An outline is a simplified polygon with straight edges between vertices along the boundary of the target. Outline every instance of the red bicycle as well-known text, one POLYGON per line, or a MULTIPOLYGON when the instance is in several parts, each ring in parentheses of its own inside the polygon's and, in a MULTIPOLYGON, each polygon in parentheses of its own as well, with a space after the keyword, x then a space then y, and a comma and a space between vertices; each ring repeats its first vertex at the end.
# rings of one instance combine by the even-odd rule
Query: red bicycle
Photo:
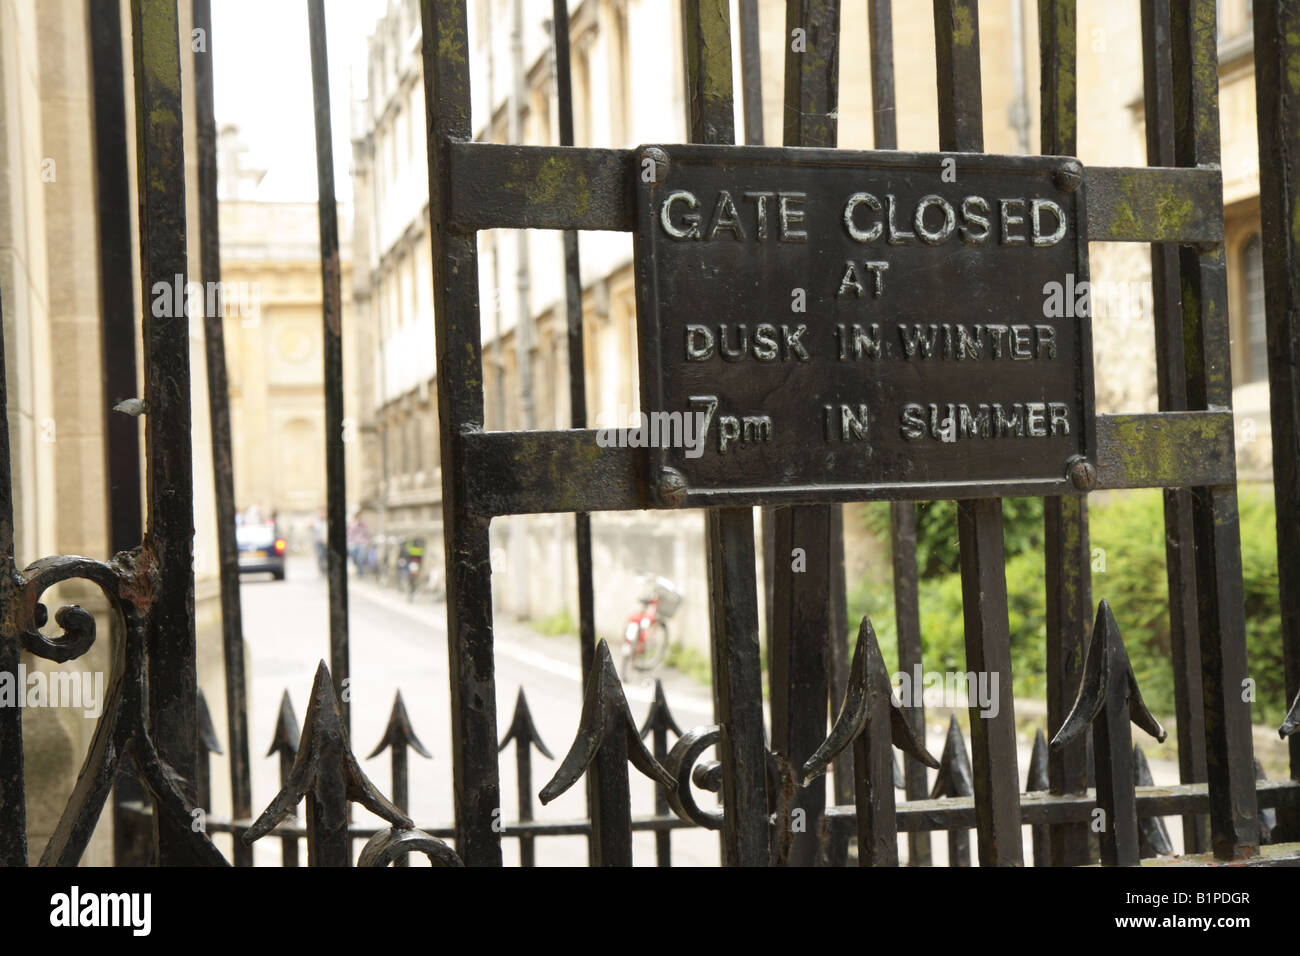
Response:
POLYGON ((666 621, 676 613, 682 598, 680 590, 669 580, 649 572, 643 572, 639 577, 641 588, 639 600, 640 608, 631 614, 625 627, 622 671, 625 679, 632 669, 642 672, 648 672, 659 666, 666 657, 669 646, 669 635, 666 621))

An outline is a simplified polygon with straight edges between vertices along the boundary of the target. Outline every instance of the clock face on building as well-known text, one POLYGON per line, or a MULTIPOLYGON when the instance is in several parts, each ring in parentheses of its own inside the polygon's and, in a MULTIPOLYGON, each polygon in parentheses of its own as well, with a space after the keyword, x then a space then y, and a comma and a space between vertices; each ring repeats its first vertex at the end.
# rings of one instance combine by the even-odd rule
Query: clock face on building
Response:
POLYGON ((311 356, 313 349, 313 344, 311 334, 301 327, 288 327, 279 332, 277 338, 277 347, 279 352, 288 362, 303 362, 311 356))

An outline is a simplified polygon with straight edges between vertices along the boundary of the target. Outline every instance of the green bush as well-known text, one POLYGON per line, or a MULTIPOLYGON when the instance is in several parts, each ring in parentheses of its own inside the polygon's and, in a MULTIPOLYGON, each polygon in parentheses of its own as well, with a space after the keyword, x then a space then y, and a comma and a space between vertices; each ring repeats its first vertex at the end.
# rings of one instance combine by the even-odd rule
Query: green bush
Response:
MULTIPOLYGON (((1162 493, 1152 490, 1093 497, 1090 508, 1093 609, 1102 597, 1111 603, 1146 703, 1157 715, 1173 714, 1174 702, 1162 493)), ((1239 498, 1249 673, 1256 683, 1255 722, 1278 723, 1287 709, 1283 679, 1273 502, 1268 492, 1242 488, 1239 498)), ((1006 572, 1015 694, 1041 698, 1045 693, 1045 573, 1042 546, 1041 502, 1009 498, 1005 503, 1006 572)), ((961 583, 956 564, 955 508, 948 502, 918 509, 918 566, 923 569, 919 586, 924 667, 929 670, 965 670, 961 583)), ((891 574, 885 572, 864 580, 849 594, 850 621, 869 613, 890 668, 897 662, 891 574)), ((866 525, 888 543, 888 505, 867 507, 866 525)))

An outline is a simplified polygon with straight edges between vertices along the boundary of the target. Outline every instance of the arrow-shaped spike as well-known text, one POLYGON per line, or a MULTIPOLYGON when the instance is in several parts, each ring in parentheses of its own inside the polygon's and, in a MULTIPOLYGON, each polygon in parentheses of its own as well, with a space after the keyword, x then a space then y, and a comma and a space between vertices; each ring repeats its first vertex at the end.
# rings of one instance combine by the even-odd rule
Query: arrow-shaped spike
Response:
POLYGON ((630 796, 627 765, 629 761, 642 773, 670 790, 676 787, 675 779, 646 749, 631 715, 607 642, 602 639, 598 644, 588 681, 577 737, 555 775, 539 794, 542 804, 548 803, 569 789, 586 773, 594 773, 589 790, 594 796, 592 810, 593 852, 595 865, 630 866, 632 861, 630 796))
POLYGON ((1162 743, 1168 734, 1146 707, 1142 697, 1117 625, 1107 601, 1103 599, 1100 603, 1084 665, 1084 674, 1076 700, 1064 723, 1051 742, 1051 748, 1059 748, 1079 737, 1101 712, 1111 694, 1117 694, 1126 707, 1130 720, 1162 743))
POLYGON ((1097 803, 1105 818, 1098 838, 1103 866, 1140 866, 1140 850, 1130 723, 1135 723, 1162 743, 1167 734, 1145 706, 1121 636, 1107 601, 1101 600, 1085 660, 1080 690, 1072 709, 1050 745, 1057 749, 1085 733, 1092 724, 1097 803))
MULTIPOLYGON (((1139 820, 1139 833, 1140 855, 1143 859, 1169 855, 1175 852, 1163 820, 1159 817, 1147 817, 1139 820)), ((1141 747, 1136 744, 1133 749, 1133 764, 1135 784, 1139 786, 1154 786, 1154 780, 1149 764, 1141 747)))
POLYGON ((682 737, 682 732, 675 720, 668 706, 661 678, 656 678, 654 699, 639 732, 642 739, 656 730, 671 731, 678 738, 682 737))
MULTIPOLYGON (((973 782, 973 773, 966 745, 955 714, 952 714, 950 720, 940 761, 940 768, 931 792, 931 798, 952 797, 956 798, 972 796, 974 791, 973 782)), ((970 831, 950 829, 947 836, 949 866, 970 866, 970 831)))
POLYGON ((198 750, 195 766, 195 792, 199 807, 211 807, 210 772, 210 755, 222 753, 205 696, 200 688, 197 694, 196 705, 198 740, 198 750))
MULTIPOLYGON (((640 734, 643 740, 650 734, 653 755, 661 764, 665 764, 670 752, 668 746, 668 734, 670 729, 679 741, 684 735, 676 723, 667 704, 662 679, 656 678, 654 699, 643 723, 640 734)), ((667 830, 658 830, 655 834, 657 864, 662 867, 671 866, 671 833, 667 830)), ((662 788, 655 788, 655 808, 657 817, 669 814, 669 797, 662 788)))
MULTIPOLYGON (((266 756, 279 754, 279 777, 281 786, 286 785, 291 777, 294 764, 299 749, 300 737, 299 727, 287 688, 282 694, 277 721, 271 744, 266 756)), ((296 868, 299 864, 299 842, 297 836, 283 836, 281 840, 282 850, 282 864, 289 868, 296 868)))
POLYGON ((864 615, 860 629, 843 705, 828 737, 804 764, 802 785, 807 786, 809 780, 825 772, 831 762, 867 728, 873 705, 882 699, 889 704, 890 737, 893 745, 931 768, 939 768, 939 763, 915 736, 901 709, 901 704, 893 694, 888 674, 870 618, 864 615))
POLYGON ((892 690, 870 617, 863 616, 842 708, 827 738, 802 767, 803 783, 822 773, 847 746, 853 744, 859 860, 862 866, 897 866, 898 860, 894 788, 901 777, 893 752, 895 746, 932 768, 940 764, 917 739, 892 690))
MULTIPOLYGON (((531 762, 531 751, 533 746, 548 759, 554 759, 542 740, 531 717, 524 690, 521 685, 518 694, 513 718, 508 731, 499 744, 499 752, 504 750, 511 741, 515 743, 519 821, 526 822, 533 820, 533 800, 531 762)), ((530 867, 534 866, 534 836, 523 834, 520 838, 521 866, 530 867)))
POLYGON ((318 667, 304 724, 299 750, 288 779, 267 808, 243 835, 244 843, 250 844, 267 833, 292 812, 309 793, 313 812, 309 813, 309 865, 348 866, 350 862, 347 803, 355 801, 400 829, 413 829, 413 822, 377 790, 362 771, 351 751, 339 704, 328 669, 322 659, 318 667))
POLYGON ((675 779, 655 759, 644 746, 631 715, 607 642, 603 638, 597 646, 592 672, 585 698, 577 737, 553 778, 544 787, 539 795, 544 806, 566 791, 580 779, 595 757, 602 743, 618 735, 621 721, 627 734, 628 758, 640 772, 668 788, 676 787, 675 779))
POLYGON ((943 749, 940 759, 939 771, 931 792, 931 798, 972 796, 974 791, 973 784, 973 773, 966 745, 955 714, 951 715, 943 749))
POLYGON ((1278 731, 1280 738, 1285 739, 1296 731, 1300 726, 1300 692, 1296 697, 1292 703, 1286 716, 1278 731))
POLYGON ((534 724, 526 699, 524 689, 520 687, 517 697, 515 709, 511 724, 499 745, 499 752, 504 750, 511 741, 515 742, 517 747, 526 750, 532 746, 548 759, 555 759, 544 743, 534 724))
POLYGON ((200 689, 197 696, 197 708, 199 741, 208 753, 220 755, 223 753, 204 694, 200 689))
POLYGON ((416 735, 412 727, 399 689, 396 693, 388 724, 383 737, 376 747, 366 759, 372 759, 390 747, 396 750, 408 747, 425 758, 432 759, 430 754, 416 735))
POLYGON ((1043 731, 1040 726, 1036 731, 1034 743, 1031 752, 1026 787, 1026 792, 1035 792, 1046 791, 1050 789, 1048 752, 1048 745, 1043 731))
POLYGON ((287 689, 282 694, 277 721, 272 741, 266 755, 268 757, 278 753, 282 756, 295 757, 299 749, 300 739, 299 725, 287 689))

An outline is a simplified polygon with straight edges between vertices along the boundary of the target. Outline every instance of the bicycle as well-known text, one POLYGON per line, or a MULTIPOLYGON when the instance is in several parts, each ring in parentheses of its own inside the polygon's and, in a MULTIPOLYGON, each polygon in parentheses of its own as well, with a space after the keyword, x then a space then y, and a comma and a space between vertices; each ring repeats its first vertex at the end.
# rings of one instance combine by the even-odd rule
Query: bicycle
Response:
POLYGON ((632 669, 643 673, 652 671, 662 663, 669 649, 669 634, 666 622, 678 611, 682 597, 681 591, 671 581, 650 572, 643 572, 637 578, 642 584, 639 609, 629 616, 624 633, 622 676, 626 679, 632 669))

